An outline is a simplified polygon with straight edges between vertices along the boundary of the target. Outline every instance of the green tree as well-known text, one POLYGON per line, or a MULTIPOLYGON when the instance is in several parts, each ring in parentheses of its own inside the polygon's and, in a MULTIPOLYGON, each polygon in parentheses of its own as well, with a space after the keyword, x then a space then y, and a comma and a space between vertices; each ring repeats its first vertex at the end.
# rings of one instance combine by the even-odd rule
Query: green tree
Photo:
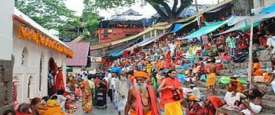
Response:
POLYGON ((93 4, 91 0, 85 0, 83 1, 84 5, 84 8, 82 12, 82 16, 80 17, 74 18, 73 20, 66 22, 66 24, 59 29, 60 35, 60 37, 69 40, 71 40, 80 36, 84 38, 84 40, 92 42, 97 42, 98 40, 96 37, 96 31, 98 27, 99 23, 99 19, 97 13, 95 8, 94 10, 93 4))
POLYGON ((27 15, 35 21, 44 27, 48 29, 53 29, 59 32, 59 37, 63 40, 69 41, 80 36, 84 36, 86 40, 90 40, 95 37, 95 32, 97 28, 99 23, 98 19, 99 19, 94 9, 93 8, 92 2, 89 0, 85 0, 84 3, 85 7, 83 11, 83 16, 79 17, 73 15, 74 12, 70 10, 66 7, 64 1, 66 0, 15 0, 15 6, 21 11, 27 15))
MULTIPOLYGON (((186 8, 192 4, 193 0, 172 0, 173 1, 173 5, 171 6, 169 6, 169 4, 171 0, 145 0, 147 2, 155 9, 160 16, 162 20, 167 21, 175 21, 179 16, 182 11, 186 8)), ((114 8, 122 6, 128 6, 133 4, 137 0, 93 0, 94 7, 107 9, 108 8, 114 8)))
POLYGON ((99 25, 99 16, 98 16, 95 8, 93 4, 93 1, 89 0, 85 0, 83 1, 84 5, 84 8, 82 12, 82 20, 85 28, 84 29, 83 36, 84 34, 84 39, 95 42, 96 41, 97 41, 96 35, 96 31, 99 25))
POLYGON ((81 18, 79 17, 75 17, 75 18, 71 20, 66 22, 64 25, 59 27, 58 29, 59 33, 59 37, 66 41, 70 41, 78 37, 79 35, 80 37, 83 33, 84 26, 83 25, 81 21, 81 18))
POLYGON ((15 6, 21 11, 27 15, 38 23, 44 27, 48 29, 52 29, 57 30, 61 27, 68 21, 74 20, 73 11, 69 10, 65 5, 64 0, 15 0, 15 6))

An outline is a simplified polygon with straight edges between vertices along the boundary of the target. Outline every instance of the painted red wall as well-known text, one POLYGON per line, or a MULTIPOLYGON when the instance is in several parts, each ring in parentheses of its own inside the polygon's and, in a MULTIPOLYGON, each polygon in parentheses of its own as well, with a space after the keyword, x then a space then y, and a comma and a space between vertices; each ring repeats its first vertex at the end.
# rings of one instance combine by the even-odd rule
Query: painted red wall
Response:
POLYGON ((116 40, 117 40, 130 36, 137 34, 143 31, 143 28, 108 28, 110 29, 104 28, 100 28, 97 30, 97 34, 99 38, 99 42, 102 43, 110 42, 116 40))

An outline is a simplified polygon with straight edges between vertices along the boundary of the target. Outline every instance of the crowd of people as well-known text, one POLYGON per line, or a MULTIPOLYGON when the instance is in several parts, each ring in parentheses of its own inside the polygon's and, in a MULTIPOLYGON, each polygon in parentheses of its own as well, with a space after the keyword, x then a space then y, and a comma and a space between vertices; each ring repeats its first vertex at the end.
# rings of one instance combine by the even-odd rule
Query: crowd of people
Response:
POLYGON ((83 72, 75 75, 71 74, 67 76, 67 79, 66 88, 64 84, 63 86, 57 85, 58 87, 53 86, 51 91, 48 96, 31 98, 29 102, 17 104, 15 104, 13 110, 8 110, 3 113, 5 115, 73 115, 78 109, 82 109, 83 113, 88 113, 92 111, 92 105, 93 107, 92 98, 92 94, 94 89, 93 84, 93 82, 86 72, 83 72), (81 103, 82 107, 77 107, 78 103, 81 103))
MULTIPOLYGON (((243 63, 247 62, 248 55, 249 33, 237 33, 233 32, 213 39, 213 37, 203 36, 201 41, 196 39, 192 41, 180 40, 172 35, 168 35, 153 43, 147 46, 129 51, 123 54, 123 56, 114 61, 112 67, 108 70, 106 80, 109 84, 109 89, 108 94, 111 100, 117 108, 120 114, 123 109, 120 108, 125 106, 124 111, 125 115, 158 115, 163 112, 166 115, 181 115, 184 113, 188 115, 206 114, 211 115, 218 113, 230 114, 235 113, 240 113, 246 115, 251 115, 260 113, 263 109, 262 98, 268 90, 260 88, 255 84, 250 84, 241 80, 242 74, 234 73, 232 68, 235 63, 243 63), (225 74, 223 70, 227 70, 231 70, 227 75, 229 79, 225 89, 216 88, 220 81, 220 76, 225 74), (121 82, 128 82, 129 86, 120 87, 121 82), (128 95, 126 92, 122 95, 120 91, 122 87, 123 92, 128 90, 128 95), (224 90, 224 93, 218 93, 218 90, 224 90), (206 92, 202 89, 206 86, 206 92)), ((274 83, 273 73, 262 68, 256 54, 253 60, 253 67, 252 74, 255 79, 258 77, 265 79, 260 82, 268 86, 274 83)), ((273 38, 270 36, 259 36, 259 48, 266 50, 270 46, 267 41, 273 38)), ((247 72, 245 77, 247 80, 247 72)))
MULTIPOLYGON (((271 66, 265 68, 271 68, 272 71, 265 69, 261 66, 260 56, 256 55, 259 49, 267 50, 271 48, 275 33, 269 33, 269 36, 257 34, 256 40, 258 44, 254 51, 252 75, 257 83, 249 84, 247 80, 243 81, 241 76, 244 76, 233 71, 236 63, 246 63, 248 58, 249 34, 240 32, 240 33, 234 32, 222 35, 215 37, 206 35, 201 37, 201 39, 195 39, 191 41, 178 39, 175 35, 168 34, 156 41, 146 46, 137 48, 126 52, 120 57, 112 62, 112 66, 107 70, 100 73, 94 74, 84 71, 78 74, 68 74, 66 87, 61 87, 54 92, 49 96, 41 98, 35 98, 31 99, 30 103, 24 103, 16 107, 16 115, 56 115, 73 114, 77 109, 81 109, 86 113, 91 113, 94 107, 101 109, 107 109, 107 96, 119 114, 130 115, 159 115, 163 114, 168 115, 213 115, 217 113, 221 113, 229 115, 236 113, 246 115, 252 115, 257 114, 263 111, 262 97, 269 91, 265 89, 271 86, 275 94, 275 81, 273 75, 275 59, 271 58, 271 66), (257 84, 259 82, 266 85, 264 88, 259 88, 257 84), (225 88, 216 86, 225 84, 225 88), (78 103, 81 103, 81 108, 77 107, 78 103), (230 70, 227 73, 223 70, 230 70)), ((7 111, 7 114, 15 114, 11 111, 7 111)), ((245 79, 247 79, 247 73, 245 73, 245 79)))

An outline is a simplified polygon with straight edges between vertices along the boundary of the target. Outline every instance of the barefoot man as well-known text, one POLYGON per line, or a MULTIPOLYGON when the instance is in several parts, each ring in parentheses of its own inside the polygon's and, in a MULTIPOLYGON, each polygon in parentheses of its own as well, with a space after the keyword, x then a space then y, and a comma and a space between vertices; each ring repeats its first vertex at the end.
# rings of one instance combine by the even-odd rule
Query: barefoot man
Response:
POLYGON ((135 82, 131 89, 129 90, 128 95, 127 103, 125 109, 125 115, 160 115, 158 107, 157 99, 155 93, 155 92, 152 87, 152 86, 147 83, 148 77, 147 73, 139 71, 138 71, 134 73, 135 81, 135 82))

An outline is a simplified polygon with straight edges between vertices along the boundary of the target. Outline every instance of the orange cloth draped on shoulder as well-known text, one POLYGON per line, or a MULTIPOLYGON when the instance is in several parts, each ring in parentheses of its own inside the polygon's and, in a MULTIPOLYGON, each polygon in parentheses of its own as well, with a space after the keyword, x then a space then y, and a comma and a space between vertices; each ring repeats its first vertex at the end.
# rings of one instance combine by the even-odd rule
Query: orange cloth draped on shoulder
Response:
MULTIPOLYGON (((175 102, 175 100, 173 98, 173 93, 171 89, 165 89, 161 91, 160 94, 160 107, 163 108, 164 108, 164 105, 168 103, 175 102)), ((182 88, 180 82, 179 83, 178 79, 168 78, 164 78, 162 82, 164 82, 164 86, 166 87, 167 86, 171 86, 177 88, 175 89, 180 89, 182 88)), ((179 95, 183 96, 183 92, 179 92, 182 93, 179 95)), ((183 98, 182 96, 181 98, 183 98)))
POLYGON ((261 69, 261 65, 258 63, 253 63, 253 76, 262 76, 263 75, 263 71, 261 69))
POLYGON ((130 113, 130 115, 160 115, 157 101, 157 98, 153 89, 150 85, 147 85, 146 87, 148 91, 150 104, 150 109, 152 109, 144 114, 143 108, 142 104, 141 95, 140 91, 135 88, 134 89, 134 95, 136 100, 134 101, 136 101, 135 110, 131 110, 130 113))
MULTIPOLYGON (((135 99, 136 103, 135 101, 136 106, 135 104, 135 110, 131 110, 130 112, 131 114, 129 115, 160 115, 157 101, 157 96, 156 98, 155 92, 152 86, 148 84, 146 86, 149 96, 150 105, 151 111, 149 111, 144 114, 143 109, 141 95, 140 91, 136 88, 134 87, 133 93, 134 93, 135 99)), ((134 73, 135 78, 146 78, 147 80, 148 76, 146 72, 138 71, 134 73)))
POLYGON ((41 115, 64 115, 66 114, 62 111, 60 106, 56 100, 48 100, 47 105, 47 110, 41 115))
POLYGON ((91 89, 90 89, 88 81, 84 80, 81 84, 82 94, 82 107, 84 112, 88 113, 92 111, 92 98, 91 89))

